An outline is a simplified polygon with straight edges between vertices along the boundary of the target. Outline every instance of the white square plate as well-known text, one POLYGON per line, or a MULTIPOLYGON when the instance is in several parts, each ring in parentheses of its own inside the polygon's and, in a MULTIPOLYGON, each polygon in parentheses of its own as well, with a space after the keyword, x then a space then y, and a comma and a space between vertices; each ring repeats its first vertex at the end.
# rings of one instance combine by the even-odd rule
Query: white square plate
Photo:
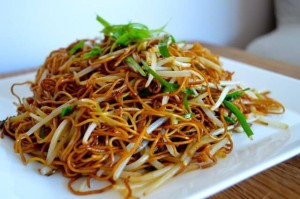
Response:
MULTIPOLYGON (((242 82, 249 87, 272 91, 271 96, 285 105, 287 112, 283 115, 272 116, 272 118, 288 124, 290 129, 284 130, 257 125, 252 127, 255 134, 253 141, 249 140, 244 133, 234 134, 233 138, 234 144, 234 150, 226 158, 221 160, 213 167, 206 169, 194 171, 183 175, 178 176, 156 191, 145 197, 154 199, 163 198, 204 198, 216 193, 228 187, 300 153, 300 108, 298 99, 300 90, 300 81, 298 80, 260 69, 249 65, 221 57, 225 70, 235 71, 233 78, 242 82)), ((35 199, 70 198, 120 198, 120 195, 115 191, 110 191, 103 194, 84 196, 75 196, 68 191, 67 186, 67 179, 63 177, 58 173, 48 177, 42 176, 37 172, 38 164, 34 163, 26 166, 23 165, 18 155, 13 152, 12 141, 7 136, 0 140, 0 176, 1 198, 20 199, 35 199)), ((10 87, 13 82, 21 82, 34 79, 34 73, 14 77, 0 80, 1 89, 0 92, 0 120, 15 114, 15 108, 13 104, 16 99, 10 94, 10 87)), ((22 88, 16 91, 22 96, 30 96, 30 91, 22 88)))

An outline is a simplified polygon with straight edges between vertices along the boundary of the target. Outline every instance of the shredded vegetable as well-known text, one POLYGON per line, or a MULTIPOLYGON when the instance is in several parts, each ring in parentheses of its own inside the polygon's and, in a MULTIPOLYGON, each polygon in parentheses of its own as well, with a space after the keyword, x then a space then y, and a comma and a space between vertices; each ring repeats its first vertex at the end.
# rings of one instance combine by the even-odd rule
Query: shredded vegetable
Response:
POLYGON ((252 139, 253 133, 253 132, 247 122, 243 114, 235 105, 230 102, 226 100, 223 101, 223 102, 226 107, 234 113, 238 120, 240 124, 249 138, 252 139))
POLYGON ((174 83, 170 83, 168 82, 157 74, 157 73, 150 68, 145 61, 142 61, 143 65, 144 66, 146 71, 159 81, 164 87, 163 92, 174 92, 178 90, 179 86, 178 84, 174 83))
POLYGON ((139 72, 142 76, 146 76, 146 74, 139 64, 131 57, 128 57, 125 59, 126 61, 129 65, 130 66, 131 66, 133 70, 139 72))
POLYGON ((103 49, 101 49, 98 45, 95 45, 91 50, 91 51, 86 53, 83 55, 83 59, 88 59, 94 57, 98 55, 101 55, 102 51, 103 53, 103 49))
POLYGON ((71 114, 73 110, 74 106, 69 106, 62 108, 62 110, 60 116, 61 117, 71 114))
POLYGON ((80 41, 76 44, 70 49, 69 54, 72 55, 76 53, 78 51, 83 48, 85 42, 83 41, 84 40, 80 41))

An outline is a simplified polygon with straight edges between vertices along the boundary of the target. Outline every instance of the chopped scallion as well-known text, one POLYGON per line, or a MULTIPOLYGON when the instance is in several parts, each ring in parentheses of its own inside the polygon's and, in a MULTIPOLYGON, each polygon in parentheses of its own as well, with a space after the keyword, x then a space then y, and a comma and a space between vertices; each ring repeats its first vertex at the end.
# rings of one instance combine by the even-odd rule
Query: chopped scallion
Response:
POLYGON ((163 29, 152 30, 148 29, 148 27, 142 24, 138 23, 130 23, 123 25, 111 25, 105 20, 99 16, 97 16, 97 20, 104 26, 104 29, 101 31, 105 34, 104 35, 108 36, 115 41, 111 47, 111 51, 117 46, 115 45, 127 46, 133 43, 134 42, 138 42, 151 37, 155 34, 159 33, 163 31, 163 29))
POLYGON ((82 49, 84 46, 85 40, 84 42, 83 40, 79 42, 75 45, 69 50, 69 54, 71 55, 75 54, 78 50, 82 49))
POLYGON ((169 35, 167 35, 159 44, 159 46, 158 44, 160 54, 164 57, 169 57, 170 55, 168 48, 168 43, 171 38, 171 40, 174 44, 175 42, 175 40, 173 36, 169 35))
POLYGON ((163 87, 163 92, 174 92, 178 90, 179 86, 178 84, 174 83, 170 83, 168 82, 157 74, 154 70, 153 71, 143 59, 142 62, 142 63, 147 72, 149 73, 156 79, 161 83, 164 88, 163 87))
POLYGON ((102 50, 98 45, 96 45, 90 50, 92 51, 88 52, 83 55, 83 59, 88 59, 95 56, 99 55, 103 52, 103 48, 102 50))
POLYGON ((97 15, 96 20, 97 18, 97 21, 101 23, 105 28, 109 28, 110 26, 110 24, 105 20, 101 17, 97 15))
POLYGON ((40 133, 39 137, 40 135, 40 138, 44 139, 46 136, 46 128, 44 124, 41 128, 40 133))
POLYGON ((234 124, 235 122, 236 121, 232 118, 228 116, 225 116, 224 119, 231 124, 234 124))
POLYGON ((226 107, 236 116, 240 124, 247 135, 250 139, 252 139, 253 133, 252 129, 251 129, 246 120, 242 112, 232 103, 230 101, 224 100, 223 102, 226 107))
POLYGON ((226 95, 225 99, 228 100, 232 100, 237 98, 242 97, 246 94, 243 92, 249 90, 249 88, 246 89, 237 91, 235 91, 226 95))
POLYGON ((189 95, 193 95, 195 94, 194 90, 193 90, 189 88, 188 88, 183 91, 182 92, 184 93, 183 102, 185 108, 188 112, 188 114, 185 114, 184 117, 187 118, 191 118, 192 116, 192 112, 190 107, 188 103, 188 97, 189 95))
POLYGON ((140 65, 131 57, 127 57, 125 60, 134 71, 139 72, 142 76, 146 76, 146 74, 140 65))
POLYGON ((71 114, 72 113, 75 106, 73 104, 72 106, 68 106, 63 108, 61 112, 60 117, 63 117, 71 114))

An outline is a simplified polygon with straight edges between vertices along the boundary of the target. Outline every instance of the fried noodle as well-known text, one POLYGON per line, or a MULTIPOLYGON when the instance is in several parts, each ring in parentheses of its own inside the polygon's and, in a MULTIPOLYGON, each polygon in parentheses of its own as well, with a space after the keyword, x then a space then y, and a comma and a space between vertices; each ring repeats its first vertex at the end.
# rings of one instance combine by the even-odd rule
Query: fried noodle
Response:
MULTIPOLYGON (((222 66, 219 57, 199 43, 183 43, 169 42, 167 46, 169 57, 162 56, 159 46, 166 36, 149 38, 126 45, 115 45, 115 40, 106 36, 101 40, 97 39, 93 40, 88 39, 77 41, 67 47, 51 52, 42 66, 38 69, 35 81, 25 83, 30 85, 33 95, 26 98, 19 98, 13 89, 19 84, 12 85, 12 93, 18 98, 17 115, 6 119, 2 128, 2 136, 7 135, 14 139, 14 151, 19 153, 23 163, 38 162, 44 165, 39 171, 47 176, 58 170, 69 179, 68 188, 75 194, 82 195, 100 193, 113 188, 119 190, 126 197, 138 197, 148 194, 162 185, 175 176, 189 171, 214 166, 219 158, 224 157, 233 150, 232 133, 241 126, 238 118, 223 102, 230 93, 243 92, 241 96, 229 100, 243 114, 248 123, 266 123, 264 116, 270 114, 280 114, 284 112, 283 105, 269 97, 267 92, 260 93, 253 89, 246 89, 232 79, 233 73, 225 70, 222 66), (150 69, 170 85, 179 85, 174 91, 165 91, 166 84, 153 76, 150 69), (110 182, 102 187, 91 188, 94 181, 110 182), (96 47, 103 50, 95 56, 85 57, 96 47), (85 44, 72 55, 69 51, 81 42, 85 44), (83 186, 75 186, 76 181, 83 178, 83 186), (141 73, 134 67, 136 62, 142 69, 141 73), (130 56, 134 63, 127 61, 130 56)), ((280 126, 286 129, 286 124, 280 126)))

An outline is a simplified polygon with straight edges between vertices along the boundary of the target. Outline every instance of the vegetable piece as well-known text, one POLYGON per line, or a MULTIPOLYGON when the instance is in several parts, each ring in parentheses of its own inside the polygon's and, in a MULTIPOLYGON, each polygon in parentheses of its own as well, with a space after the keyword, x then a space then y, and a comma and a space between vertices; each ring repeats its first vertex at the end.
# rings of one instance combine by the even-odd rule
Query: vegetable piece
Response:
POLYGON ((237 118, 240 124, 247 135, 250 139, 252 139, 253 133, 253 132, 247 122, 242 112, 232 103, 230 101, 224 100, 223 103, 230 111, 232 111, 237 118))
POLYGON ((170 55, 168 49, 168 43, 171 38, 172 43, 175 43, 175 40, 173 36, 171 35, 167 35, 158 45, 160 53, 163 57, 169 57, 170 55))
POLYGON ((168 49, 168 45, 169 37, 165 37, 164 40, 159 43, 159 46, 158 44, 160 54, 164 57, 169 57, 170 55, 168 49))
POLYGON ((83 40, 79 42, 75 45, 69 50, 69 54, 71 55, 75 54, 78 50, 82 49, 84 46, 85 40, 84 42, 83 40))
POLYGON ((231 124, 234 124, 236 121, 232 118, 228 116, 225 116, 224 119, 231 124))
POLYGON ((101 23, 106 29, 109 29, 111 25, 105 20, 101 17, 97 15, 96 20, 97 18, 97 21, 101 23))
POLYGON ((176 43, 176 41, 173 35, 168 35, 170 38, 172 43, 176 43))
POLYGON ((139 72, 142 76, 146 76, 146 74, 140 65, 131 57, 127 57, 125 60, 134 71, 139 72))
POLYGON ((60 116, 61 117, 63 117, 71 114, 75 106, 69 106, 62 108, 62 110, 60 116))
POLYGON ((149 73, 162 84, 164 88, 163 87, 163 92, 174 92, 178 90, 179 86, 178 84, 174 83, 170 83, 168 82, 157 74, 156 72, 152 70, 144 60, 142 60, 142 63, 147 72, 149 73))
POLYGON ((40 132, 40 136, 39 134, 40 138, 44 139, 46 136, 46 132, 45 128, 46 128, 44 124, 41 128, 40 132))
POLYGON ((188 104, 188 97, 189 95, 193 95, 195 94, 194 90, 193 90, 189 88, 185 89, 184 91, 182 91, 184 94, 183 101, 183 105, 184 103, 185 108, 189 113, 184 115, 185 118, 191 118, 193 114, 192 113, 191 109, 188 104))
POLYGON ((104 50, 97 45, 95 45, 91 50, 91 51, 86 53, 83 55, 83 59, 88 59, 95 56, 100 55, 103 51, 104 50))
POLYGON ((229 100, 229 101, 237 98, 242 97, 245 95, 244 91, 246 91, 250 89, 251 88, 246 88, 246 89, 233 92, 226 95, 225 100, 229 100))
POLYGON ((111 25, 105 20, 99 16, 97 16, 97 20, 104 26, 104 29, 101 31, 105 34, 104 35, 108 36, 115 41, 111 48, 111 52, 117 45, 127 46, 134 42, 138 42, 148 38, 152 37, 155 33, 158 34, 163 31, 164 27, 154 30, 149 30, 148 27, 142 24, 138 23, 130 23, 123 25, 111 25))

